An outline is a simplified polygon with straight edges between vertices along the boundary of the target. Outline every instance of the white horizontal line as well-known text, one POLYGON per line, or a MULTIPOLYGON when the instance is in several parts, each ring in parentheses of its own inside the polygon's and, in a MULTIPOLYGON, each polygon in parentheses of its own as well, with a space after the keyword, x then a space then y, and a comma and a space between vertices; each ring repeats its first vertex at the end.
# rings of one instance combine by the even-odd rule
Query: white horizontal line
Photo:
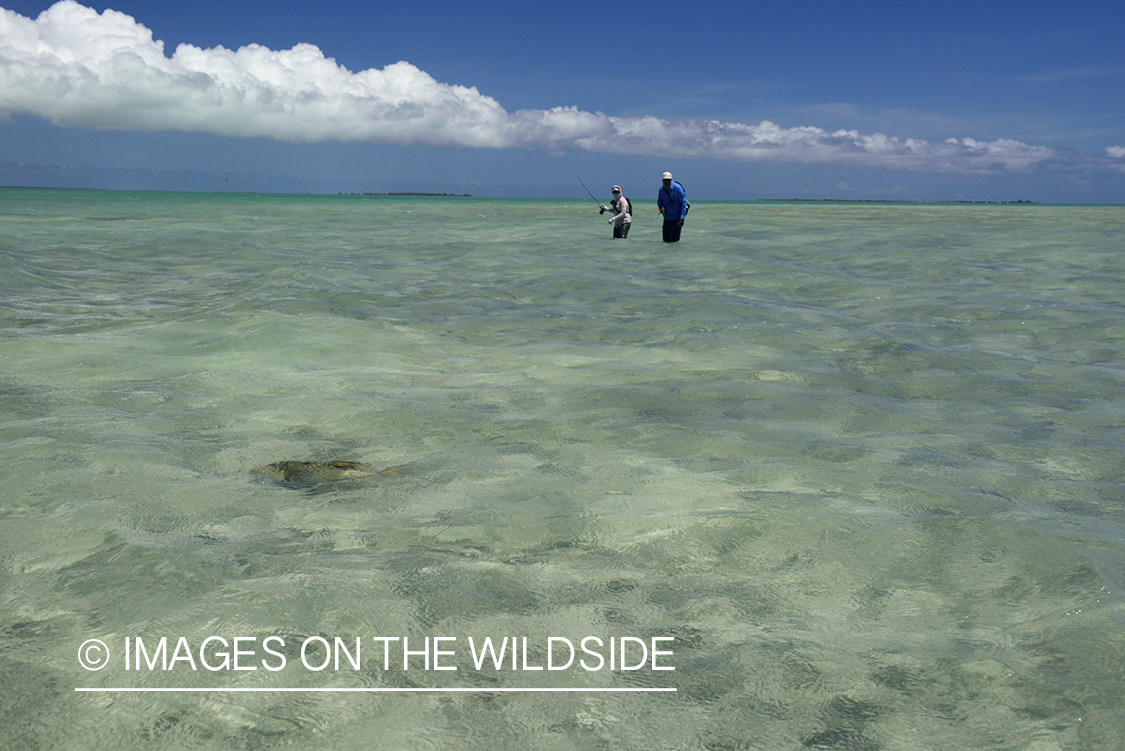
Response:
POLYGON ((121 688, 117 687, 97 688, 87 688, 75 687, 75 692, 136 692, 140 693, 157 692, 260 692, 264 693, 281 692, 367 692, 371 693, 384 692, 388 693, 437 692, 473 692, 482 693, 505 692, 513 693, 554 692, 677 692, 677 687, 660 688, 395 688, 358 688, 352 687, 334 688, 330 687, 294 688, 290 687, 268 688, 197 688, 177 687, 121 688))

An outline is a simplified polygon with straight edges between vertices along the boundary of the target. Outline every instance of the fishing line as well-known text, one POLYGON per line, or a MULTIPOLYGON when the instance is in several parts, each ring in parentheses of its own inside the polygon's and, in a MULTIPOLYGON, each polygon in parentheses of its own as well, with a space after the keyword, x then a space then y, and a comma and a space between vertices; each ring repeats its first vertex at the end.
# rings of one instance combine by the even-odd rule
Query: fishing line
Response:
POLYGON ((599 207, 603 205, 603 202, 596 198, 590 190, 584 180, 579 176, 577 177, 583 185, 586 191, 591 197, 593 199, 599 204, 599 207))

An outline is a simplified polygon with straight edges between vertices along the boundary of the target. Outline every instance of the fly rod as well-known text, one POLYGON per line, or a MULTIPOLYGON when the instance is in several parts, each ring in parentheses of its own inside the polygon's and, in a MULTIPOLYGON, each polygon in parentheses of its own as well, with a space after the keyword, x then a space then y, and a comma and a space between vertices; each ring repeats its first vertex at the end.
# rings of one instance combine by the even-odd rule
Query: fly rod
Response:
POLYGON ((596 203, 598 203, 599 207, 603 207, 603 203, 597 199, 587 186, 584 180, 578 175, 578 178, 586 191, 596 203))

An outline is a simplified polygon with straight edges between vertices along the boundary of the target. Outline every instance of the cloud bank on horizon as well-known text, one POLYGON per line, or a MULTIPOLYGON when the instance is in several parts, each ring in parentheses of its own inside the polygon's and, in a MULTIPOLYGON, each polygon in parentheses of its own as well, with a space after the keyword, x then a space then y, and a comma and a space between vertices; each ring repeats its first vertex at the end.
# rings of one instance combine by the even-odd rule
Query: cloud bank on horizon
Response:
MULTIPOLYGON (((1050 168, 1074 159, 1053 148, 1006 139, 984 142, 962 137, 937 142, 807 126, 785 128, 768 121, 752 124, 699 120, 668 121, 651 116, 627 118, 565 106, 508 112, 496 100, 471 87, 443 83, 404 60, 379 69, 350 72, 310 43, 277 52, 253 43, 233 51, 220 47, 205 49, 182 43, 169 58, 150 30, 130 16, 110 9, 101 14, 72 0, 61 0, 33 20, 0 7, 0 119, 14 113, 34 115, 61 126, 107 129, 176 130, 239 138, 266 138, 289 142, 353 141, 469 148, 537 148, 560 154, 572 149, 616 154, 811 163, 832 163, 945 173, 1018 172, 1050 168)), ((1111 169, 1125 169, 1125 146, 1108 146, 1103 159, 1111 169)))

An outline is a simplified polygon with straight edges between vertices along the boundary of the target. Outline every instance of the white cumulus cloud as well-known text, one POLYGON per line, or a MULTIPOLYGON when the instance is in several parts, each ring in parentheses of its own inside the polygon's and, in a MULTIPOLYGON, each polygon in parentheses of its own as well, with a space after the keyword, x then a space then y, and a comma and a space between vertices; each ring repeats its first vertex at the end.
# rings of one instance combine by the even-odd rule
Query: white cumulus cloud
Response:
POLYGON ((1119 158, 1125 158, 1125 147, 1119 146, 1113 146, 1105 148, 1106 152, 1110 157, 1119 158))
POLYGON ((152 32, 129 16, 109 9, 101 14, 72 0, 62 0, 33 20, 0 8, 0 112, 31 114, 62 126, 204 132, 228 137, 260 137, 292 142, 333 140, 464 147, 537 147, 558 153, 573 149, 638 155, 802 162, 827 162, 941 172, 1023 171, 1056 157, 1054 149, 1003 139, 989 142, 953 138, 940 143, 846 130, 831 131, 809 126, 785 128, 768 121, 752 124, 699 120, 669 121, 653 117, 622 118, 566 107, 508 112, 494 99, 471 87, 442 83, 406 61, 353 73, 309 43, 278 52, 255 44, 234 50, 179 45, 169 58, 152 32))

